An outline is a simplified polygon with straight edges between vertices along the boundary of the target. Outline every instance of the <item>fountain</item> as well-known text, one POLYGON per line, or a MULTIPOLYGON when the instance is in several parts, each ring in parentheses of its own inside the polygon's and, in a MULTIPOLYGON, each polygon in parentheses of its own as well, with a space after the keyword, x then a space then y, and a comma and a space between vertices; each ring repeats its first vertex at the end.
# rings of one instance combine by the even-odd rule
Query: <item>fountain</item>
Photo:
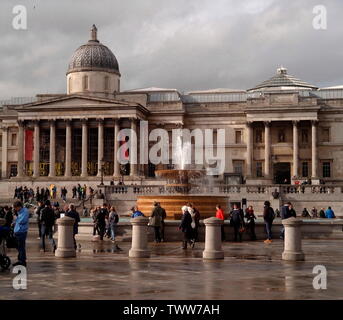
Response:
POLYGON ((223 196, 216 196, 211 194, 205 193, 201 190, 205 183, 206 169, 197 169, 185 168, 189 165, 190 159, 187 159, 185 155, 189 155, 191 146, 187 143, 182 149, 182 144, 178 141, 178 146, 174 155, 179 168, 155 170, 156 177, 167 180, 165 187, 161 191, 162 194, 151 196, 139 196, 137 200, 137 204, 140 210, 146 215, 150 215, 154 201, 160 202, 162 207, 166 210, 168 219, 173 219, 178 220, 181 216, 181 207, 189 202, 193 204, 193 206, 199 210, 202 219, 204 219, 215 215, 215 208, 217 204, 221 205, 225 212, 227 212, 228 204, 228 198, 223 196))

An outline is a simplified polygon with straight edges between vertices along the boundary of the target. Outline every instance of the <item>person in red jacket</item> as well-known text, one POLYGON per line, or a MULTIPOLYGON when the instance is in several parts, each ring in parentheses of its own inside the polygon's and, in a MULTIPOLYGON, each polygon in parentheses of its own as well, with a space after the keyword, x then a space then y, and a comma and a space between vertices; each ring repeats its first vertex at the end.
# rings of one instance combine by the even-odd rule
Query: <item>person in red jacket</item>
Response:
MULTIPOLYGON (((222 210, 220 205, 216 205, 216 218, 223 220, 224 223, 225 218, 224 211, 222 210)), ((221 227, 221 235, 222 241, 225 241, 224 224, 223 222, 223 225, 221 227)))

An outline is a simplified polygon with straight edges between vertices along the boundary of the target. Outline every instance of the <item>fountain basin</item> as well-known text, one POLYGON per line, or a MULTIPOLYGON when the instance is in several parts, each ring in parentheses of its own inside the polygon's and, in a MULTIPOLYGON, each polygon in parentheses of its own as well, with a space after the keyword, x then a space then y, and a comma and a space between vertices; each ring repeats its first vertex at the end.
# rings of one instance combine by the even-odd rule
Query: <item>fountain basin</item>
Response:
POLYGON ((160 202, 162 207, 166 210, 167 215, 167 219, 180 220, 182 213, 181 208, 189 202, 193 204, 193 206, 199 210, 202 219, 215 216, 217 204, 221 205, 225 213, 228 213, 228 197, 223 196, 203 195, 158 195, 154 196, 138 196, 137 203, 139 210, 143 212, 146 216, 150 216, 153 206, 154 201, 160 202))

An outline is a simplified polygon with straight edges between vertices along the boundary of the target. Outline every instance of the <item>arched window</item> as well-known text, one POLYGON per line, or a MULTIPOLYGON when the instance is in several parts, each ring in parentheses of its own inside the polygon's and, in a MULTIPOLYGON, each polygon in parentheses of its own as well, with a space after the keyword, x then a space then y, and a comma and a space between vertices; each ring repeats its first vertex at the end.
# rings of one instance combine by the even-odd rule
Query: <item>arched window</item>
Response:
POLYGON ((104 90, 107 91, 109 90, 109 76, 105 76, 104 79, 104 90))
POLYGON ((88 86, 89 79, 87 75, 86 75, 84 76, 83 77, 83 90, 88 90, 89 88, 89 84, 88 86))

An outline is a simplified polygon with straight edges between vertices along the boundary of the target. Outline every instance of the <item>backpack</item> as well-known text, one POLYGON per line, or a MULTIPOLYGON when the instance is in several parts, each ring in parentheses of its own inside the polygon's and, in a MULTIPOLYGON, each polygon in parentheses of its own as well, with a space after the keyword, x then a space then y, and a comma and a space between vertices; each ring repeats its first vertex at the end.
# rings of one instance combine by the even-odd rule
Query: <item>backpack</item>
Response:
POLYGON ((119 221, 119 215, 117 214, 115 214, 115 218, 114 221, 116 225, 119 221))
POLYGON ((276 216, 273 208, 271 207, 269 207, 269 218, 272 222, 274 220, 276 216))

